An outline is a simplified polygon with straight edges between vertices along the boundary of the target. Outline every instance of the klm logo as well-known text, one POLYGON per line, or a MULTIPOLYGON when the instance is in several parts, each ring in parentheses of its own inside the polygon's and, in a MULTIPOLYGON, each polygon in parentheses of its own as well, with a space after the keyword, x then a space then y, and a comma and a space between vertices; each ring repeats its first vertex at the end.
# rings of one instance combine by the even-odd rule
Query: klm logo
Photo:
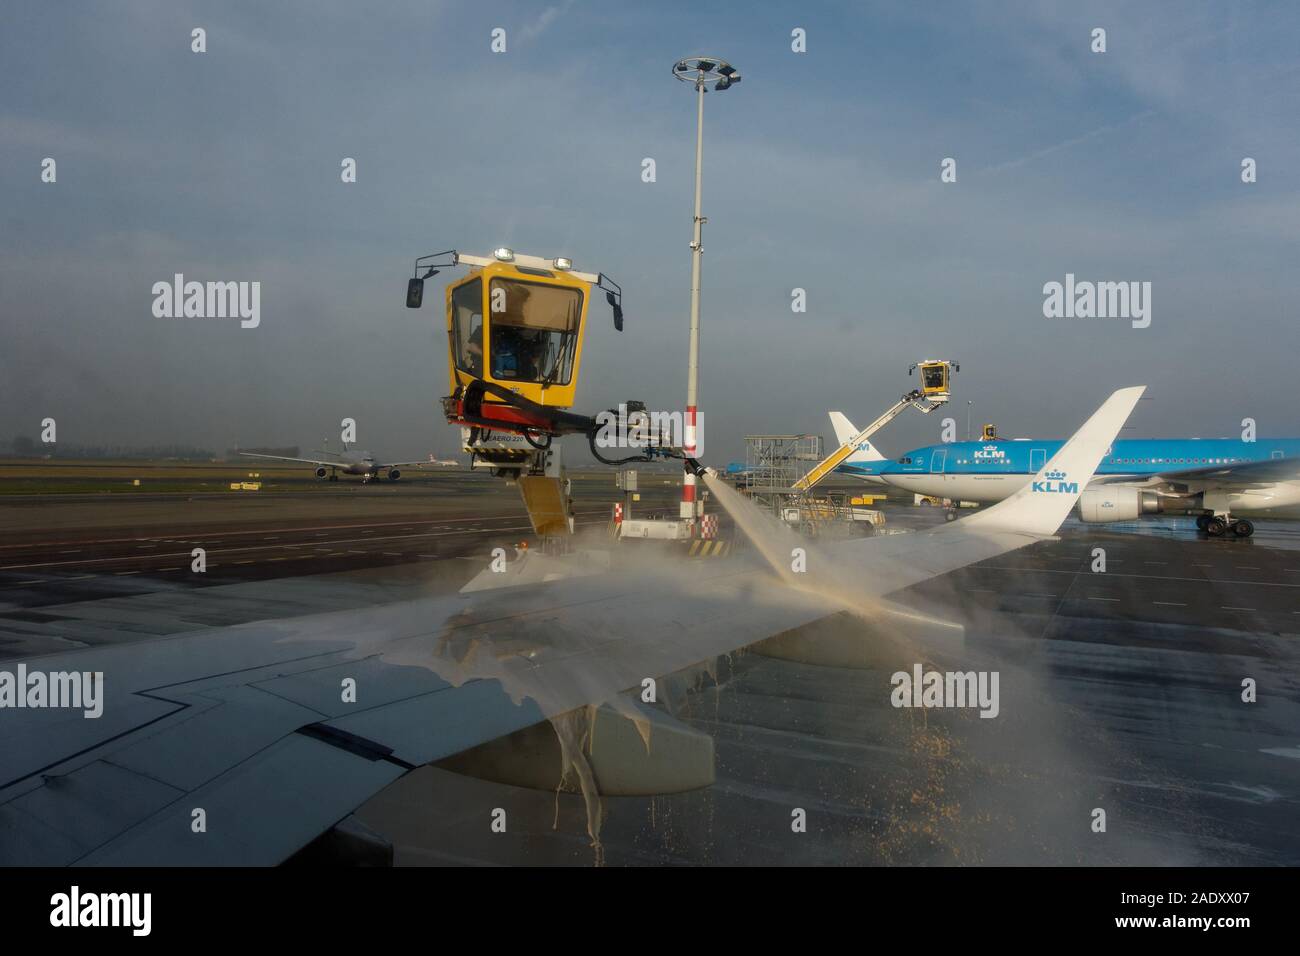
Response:
POLYGON ((1049 471, 1044 476, 1045 480, 1032 482, 1032 491, 1037 492, 1057 493, 1078 494, 1079 487, 1077 483, 1064 481, 1067 473, 1059 471, 1049 471))

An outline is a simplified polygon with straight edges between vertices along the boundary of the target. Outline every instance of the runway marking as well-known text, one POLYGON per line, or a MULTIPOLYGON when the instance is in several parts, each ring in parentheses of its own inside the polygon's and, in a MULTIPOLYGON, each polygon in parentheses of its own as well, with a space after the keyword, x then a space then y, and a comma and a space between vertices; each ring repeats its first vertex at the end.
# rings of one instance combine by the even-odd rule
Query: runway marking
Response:
POLYGON ((1185 607, 1188 605, 1185 603, 1177 602, 1173 602, 1153 601, 1152 603, 1156 605, 1167 606, 1172 606, 1185 607))
POLYGON ((1043 598, 1053 598, 1058 597, 1054 594, 1048 593, 1030 593, 1025 596, 1043 598))
POLYGON ((1256 608, 1243 607, 1225 606, 1221 606, 1221 609, 1239 611, 1256 611, 1256 608))
POLYGON ((181 570, 181 567, 165 567, 165 568, 158 569, 162 572, 167 572, 181 570))
POLYGON ((132 571, 125 571, 115 572, 115 575, 120 576, 138 574, 142 572, 138 570, 132 571))
MULTIPOLYGON (((236 536, 253 535, 272 533, 302 533, 326 530, 316 536, 322 536, 329 531, 352 530, 360 528, 377 528, 401 526, 401 521, 391 521, 293 527, 264 528, 245 531, 224 530, 220 532, 198 532, 189 536, 194 539, 205 539, 217 534, 236 536)), ((28 542, 0 545, 0 549, 43 548, 55 548, 68 544, 88 545, 163 540, 155 536, 136 536, 103 539, 44 541, 28 542)), ((527 515, 519 513, 506 513, 498 515, 443 519, 447 524, 442 527, 449 529, 452 524, 486 520, 492 521, 517 520, 527 515)), ((583 517, 595 515, 606 516, 605 509, 574 512, 575 516, 583 517)), ((217 540, 209 543, 221 543, 217 540)))
POLYGON ((1089 596, 1087 600, 1107 602, 1119 603, 1121 599, 1116 599, 1101 597, 1089 596))
POLYGON ((247 560, 235 561, 234 564, 239 565, 250 564, 255 563, 255 559, 249 559, 247 560))
POLYGON ((81 549, 76 549, 74 550, 60 551, 59 554, 70 554, 81 553, 81 549))
POLYGON ((381 552, 385 556, 401 556, 402 553, 398 552, 381 552))
MULTIPOLYGON (((424 558, 435 559, 439 557, 438 555, 422 554, 415 555, 420 558, 424 558)), ((1300 613, 1299 611, 1295 613, 1300 613)))
MULTIPOLYGON (((498 533, 508 531, 532 531, 531 525, 512 526, 482 529, 463 529, 440 533, 429 533, 406 535, 392 535, 377 539, 347 539, 330 541, 331 545, 351 543, 374 543, 379 540, 400 540, 406 538, 437 537, 460 535, 474 532, 481 533, 498 533)), ((108 558, 63 561, 59 562, 39 562, 14 565, 0 566, 0 571, 63 566, 68 565, 81 565, 129 560, 137 560, 136 556, 128 555, 108 558)), ((277 545, 261 545, 239 546, 226 549, 223 553, 245 553, 266 550, 279 550, 288 546, 277 545)), ((155 554, 154 557, 191 557, 188 551, 155 554)), ((577 522, 581 526, 603 523, 602 520, 577 522)), ((354 553, 362 554, 371 553, 366 551, 355 551, 354 553)))
MULTIPOLYGON (((1116 574, 1108 572, 1107 576, 1111 578, 1124 578, 1145 579, 1161 581, 1182 581, 1200 584, 1246 585, 1260 587, 1300 588, 1300 584, 1247 580, 1200 578, 1196 578, 1168 575, 1116 574)), ((969 566, 977 569, 1022 572, 1027 569, 1017 567, 999 566, 981 564, 969 566)), ((1044 568, 1035 569, 1036 573, 1076 574, 1072 571, 1044 568)))
POLYGON ((1234 569, 1239 570, 1260 570, 1260 568, 1255 566, 1238 566, 1234 569))

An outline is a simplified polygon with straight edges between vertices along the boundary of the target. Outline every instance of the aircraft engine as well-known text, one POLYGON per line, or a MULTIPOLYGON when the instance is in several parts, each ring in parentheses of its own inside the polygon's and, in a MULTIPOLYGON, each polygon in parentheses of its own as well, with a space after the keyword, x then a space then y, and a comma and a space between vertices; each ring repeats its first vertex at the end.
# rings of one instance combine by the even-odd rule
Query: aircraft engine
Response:
POLYGON ((1079 497, 1078 508, 1080 519, 1085 522, 1098 523, 1132 520, 1146 514, 1154 514, 1163 510, 1157 493, 1132 487, 1103 485, 1086 489, 1079 497))
POLYGON ((389 470, 388 477, 390 481, 395 481, 399 480, 400 476, 400 471, 395 468, 389 470))
POLYGON ((315 469, 315 474, 316 478, 323 480, 327 478, 328 470, 325 466, 320 466, 315 469))

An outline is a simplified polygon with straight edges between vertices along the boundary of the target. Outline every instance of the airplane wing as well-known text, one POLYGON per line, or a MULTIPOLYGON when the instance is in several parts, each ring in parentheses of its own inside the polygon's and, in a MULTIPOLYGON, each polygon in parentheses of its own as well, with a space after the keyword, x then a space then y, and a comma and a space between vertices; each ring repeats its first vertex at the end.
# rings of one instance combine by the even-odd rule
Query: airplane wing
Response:
POLYGON ((436 464, 427 460, 420 461, 390 462, 375 465, 380 471, 387 468, 400 467, 412 467, 422 465, 436 464))
POLYGON ((646 677, 662 676, 824 617, 834 610, 1043 539, 1056 531, 1142 392, 1137 388, 1117 391, 1024 489, 992 508, 929 532, 845 541, 830 549, 832 574, 789 583, 788 556, 758 527, 748 526, 767 561, 676 563, 654 570, 611 573, 216 629, 146 642, 96 647, 20 662, 27 671, 101 673, 102 717, 87 720, 77 709, 0 709, 0 864, 173 865, 246 865, 279 863, 407 771, 581 707, 611 701, 646 677))
POLYGON ((349 463, 337 459, 331 460, 322 460, 298 458, 291 457, 244 452, 240 452, 240 456, 317 465, 334 466, 343 466, 349 463))
POLYGON ((1160 478, 1171 481, 1185 481, 1190 480, 1229 484, 1269 484, 1276 481, 1300 479, 1300 459, 1277 458, 1257 461, 1162 472, 1160 478))

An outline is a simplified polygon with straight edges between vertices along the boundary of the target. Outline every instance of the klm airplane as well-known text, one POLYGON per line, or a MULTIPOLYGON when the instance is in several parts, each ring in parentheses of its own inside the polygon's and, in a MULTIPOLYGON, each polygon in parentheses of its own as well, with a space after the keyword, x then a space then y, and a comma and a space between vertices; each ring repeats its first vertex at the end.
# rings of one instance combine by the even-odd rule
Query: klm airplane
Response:
MULTIPOLYGON (((1212 537, 1252 535, 1255 527, 1245 515, 1300 519, 1300 439, 1258 439, 1253 442, 1231 439, 1130 439, 1113 441, 1078 501, 1078 514, 1084 522, 1128 521, 1154 514, 1196 515, 1198 527, 1212 537)), ((1001 501, 1026 484, 1064 444, 1061 440, 996 439, 931 445, 915 449, 894 460, 851 459, 836 471, 926 496, 983 503, 1001 501)), ((856 434, 848 420, 832 412, 837 435, 844 441, 856 434)), ((1039 491, 1068 491, 1068 482, 1057 483, 1049 473, 1040 483, 1039 491)))

